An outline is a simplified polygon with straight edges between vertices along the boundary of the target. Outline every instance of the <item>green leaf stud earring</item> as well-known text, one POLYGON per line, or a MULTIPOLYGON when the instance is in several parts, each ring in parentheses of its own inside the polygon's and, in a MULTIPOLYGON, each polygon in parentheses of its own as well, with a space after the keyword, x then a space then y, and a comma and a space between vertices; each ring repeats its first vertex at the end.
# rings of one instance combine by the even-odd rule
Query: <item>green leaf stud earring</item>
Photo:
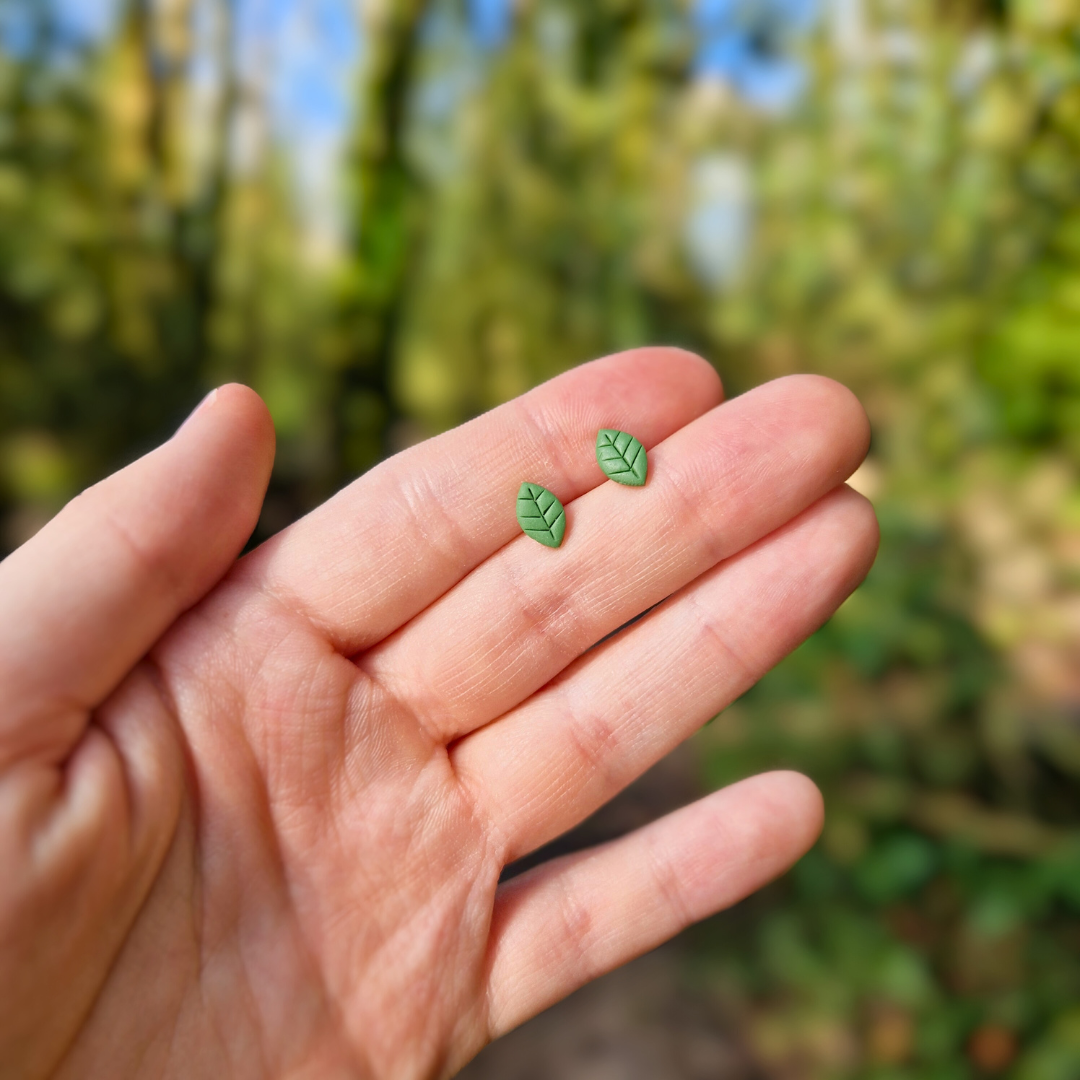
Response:
POLYGON ((561 503, 553 493, 539 485, 526 482, 521 485, 517 499, 517 519, 524 533, 543 545, 553 548, 559 548, 565 534, 566 522, 565 512, 561 503))
POLYGON ((648 466, 647 455, 643 445, 629 433, 610 429, 601 429, 597 435, 596 446, 597 461, 601 469, 609 478, 618 483, 629 486, 643 486, 646 482, 648 466))

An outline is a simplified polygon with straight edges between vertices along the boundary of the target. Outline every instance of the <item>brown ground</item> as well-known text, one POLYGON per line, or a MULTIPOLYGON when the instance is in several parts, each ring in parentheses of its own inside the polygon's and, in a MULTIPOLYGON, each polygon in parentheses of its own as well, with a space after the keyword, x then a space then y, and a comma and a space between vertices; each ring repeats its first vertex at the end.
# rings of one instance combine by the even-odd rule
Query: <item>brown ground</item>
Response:
POLYGON ((459 1074, 458 1080, 760 1080, 761 1076, 743 1050, 722 1007, 688 985, 679 945, 665 947, 591 984, 492 1045, 459 1074))

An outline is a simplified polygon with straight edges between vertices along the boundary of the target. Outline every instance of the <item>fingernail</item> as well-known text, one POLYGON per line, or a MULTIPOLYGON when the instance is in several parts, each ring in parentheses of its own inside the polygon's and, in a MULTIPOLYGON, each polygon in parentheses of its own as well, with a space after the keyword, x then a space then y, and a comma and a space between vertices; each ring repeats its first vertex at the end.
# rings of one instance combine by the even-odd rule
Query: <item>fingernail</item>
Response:
POLYGON ((216 387, 206 395, 184 421, 177 430, 177 434, 184 430, 194 419, 197 415, 212 404, 218 394, 218 390, 216 387))

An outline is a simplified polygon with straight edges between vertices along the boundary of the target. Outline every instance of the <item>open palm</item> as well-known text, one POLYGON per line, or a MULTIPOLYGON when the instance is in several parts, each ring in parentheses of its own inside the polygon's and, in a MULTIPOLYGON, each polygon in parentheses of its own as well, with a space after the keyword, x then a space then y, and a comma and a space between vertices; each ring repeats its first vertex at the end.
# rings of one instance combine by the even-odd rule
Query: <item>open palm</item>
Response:
POLYGON ((783 870, 809 846, 821 825, 820 798, 810 781, 787 772, 748 779, 607 846, 551 862, 500 885, 504 866, 575 825, 714 715, 821 623, 864 575, 877 545, 872 510, 843 484, 867 449, 867 422, 856 400, 839 385, 810 376, 780 380, 720 406, 720 383, 706 363, 678 351, 653 348, 587 364, 456 430, 397 455, 237 563, 235 558, 256 521, 273 455, 272 426, 258 397, 239 386, 220 389, 166 445, 81 496, 0 567, 0 1076, 446 1077, 497 1036, 583 984, 748 893, 783 870), (523 479, 548 486, 567 506, 566 540, 553 551, 520 534, 513 505, 523 479), (630 430, 649 448, 650 476, 644 489, 606 483, 593 454, 599 428, 630 430))

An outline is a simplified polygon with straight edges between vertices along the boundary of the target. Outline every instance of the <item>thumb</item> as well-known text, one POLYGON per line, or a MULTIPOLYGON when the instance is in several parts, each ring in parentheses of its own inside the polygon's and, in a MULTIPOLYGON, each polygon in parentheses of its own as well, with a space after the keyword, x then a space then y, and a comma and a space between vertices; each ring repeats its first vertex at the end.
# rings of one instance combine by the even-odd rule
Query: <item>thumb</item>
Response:
POLYGON ((227 571, 255 527, 275 454, 273 426, 265 406, 253 390, 230 384, 211 393, 170 441, 77 497, 39 533, 0 564, 0 769, 17 760, 62 761, 80 737, 90 714, 181 613, 208 592, 227 571))

